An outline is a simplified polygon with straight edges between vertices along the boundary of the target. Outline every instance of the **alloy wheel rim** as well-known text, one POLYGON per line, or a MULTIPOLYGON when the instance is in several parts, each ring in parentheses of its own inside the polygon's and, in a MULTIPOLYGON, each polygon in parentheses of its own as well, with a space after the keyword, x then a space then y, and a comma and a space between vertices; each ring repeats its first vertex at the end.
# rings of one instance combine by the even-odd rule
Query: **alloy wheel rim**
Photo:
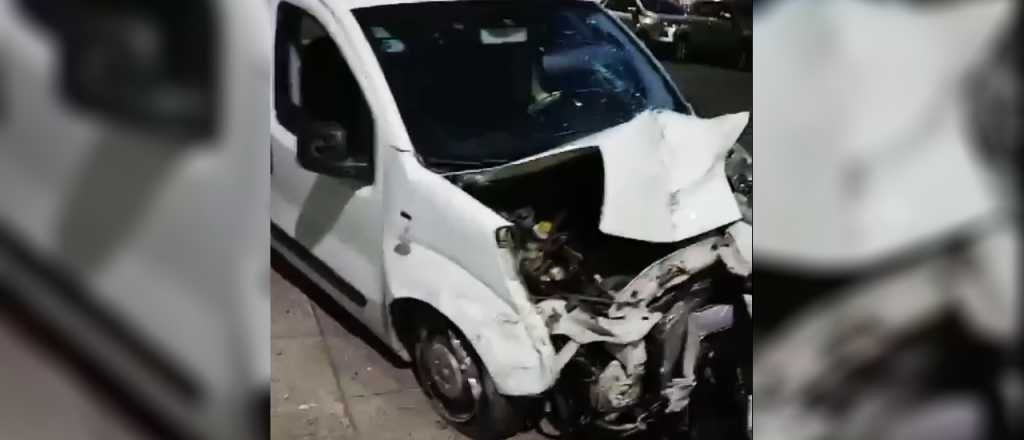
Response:
POLYGON ((480 397, 480 382, 478 370, 470 357, 461 348, 461 344, 453 335, 434 335, 420 345, 417 362, 418 374, 432 405, 448 422, 461 423, 468 422, 476 415, 480 397))

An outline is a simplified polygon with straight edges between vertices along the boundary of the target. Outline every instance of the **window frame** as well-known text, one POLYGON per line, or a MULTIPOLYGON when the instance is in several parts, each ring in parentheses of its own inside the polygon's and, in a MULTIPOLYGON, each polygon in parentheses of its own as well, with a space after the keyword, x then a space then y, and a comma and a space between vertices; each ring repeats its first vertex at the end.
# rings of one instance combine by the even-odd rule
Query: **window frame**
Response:
POLYGON ((274 60, 272 106, 275 122, 297 139, 303 123, 308 122, 301 102, 296 104, 292 97, 297 89, 301 95, 301 82, 296 76, 301 77, 301 66, 300 53, 302 48, 304 24, 309 20, 319 28, 334 44, 338 57, 350 74, 353 85, 362 99, 362 109, 366 112, 368 135, 366 148, 368 152, 366 159, 368 171, 366 176, 360 179, 372 185, 376 179, 377 140, 379 135, 376 124, 376 116, 367 91, 358 79, 358 74, 328 25, 312 11, 303 6, 287 0, 281 0, 276 9, 273 48, 274 60))

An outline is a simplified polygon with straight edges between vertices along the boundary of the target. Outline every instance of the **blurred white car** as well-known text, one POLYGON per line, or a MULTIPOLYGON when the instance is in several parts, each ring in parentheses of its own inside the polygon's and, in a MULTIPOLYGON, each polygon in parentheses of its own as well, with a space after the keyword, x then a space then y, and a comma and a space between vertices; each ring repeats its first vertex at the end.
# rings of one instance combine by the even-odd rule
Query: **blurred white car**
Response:
POLYGON ((108 402, 132 423, 112 422, 108 426, 126 424, 138 435, 171 438, 250 439, 267 430, 270 370, 269 351, 268 240, 265 227, 268 155, 254 145, 266 145, 270 77, 269 16, 262 2, 207 0, 172 5, 132 0, 104 8, 89 2, 0 0, 0 251, 0 306, 11 306, 10 317, 31 323, 36 345, 63 362, 52 369, 91 386, 83 400, 70 388, 12 377, 1 406, 0 422, 6 438, 66 438, 99 432, 91 404, 108 402))

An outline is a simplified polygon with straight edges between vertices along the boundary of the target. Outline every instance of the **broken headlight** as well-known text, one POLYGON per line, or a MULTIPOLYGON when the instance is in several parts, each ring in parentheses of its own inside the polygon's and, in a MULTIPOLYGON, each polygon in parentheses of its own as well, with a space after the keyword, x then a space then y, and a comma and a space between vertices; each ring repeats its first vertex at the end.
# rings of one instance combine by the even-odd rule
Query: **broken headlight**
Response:
POLYGON ((739 206, 745 221, 752 224, 753 196, 753 173, 752 156, 741 144, 735 144, 727 155, 725 163, 726 174, 739 206))

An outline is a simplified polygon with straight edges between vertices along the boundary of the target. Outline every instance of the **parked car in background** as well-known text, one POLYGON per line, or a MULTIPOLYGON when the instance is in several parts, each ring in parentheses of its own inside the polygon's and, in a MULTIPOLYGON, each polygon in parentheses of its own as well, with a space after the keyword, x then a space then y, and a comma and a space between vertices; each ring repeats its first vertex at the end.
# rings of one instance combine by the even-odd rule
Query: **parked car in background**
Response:
POLYGON ((602 0, 602 5, 637 34, 641 40, 653 49, 674 47, 674 39, 685 18, 686 8, 683 3, 678 3, 673 0, 602 0))
POLYGON ((620 20, 652 50, 680 61, 696 57, 725 61, 730 65, 740 68, 749 68, 752 39, 752 1, 746 0, 602 0, 602 6, 620 20))
POLYGON ((687 9, 687 13, 680 25, 675 28, 676 35, 669 39, 673 46, 673 58, 683 60, 696 56, 700 56, 725 60, 739 68, 749 68, 752 40, 752 2, 748 0, 705 0, 693 2, 687 9))

